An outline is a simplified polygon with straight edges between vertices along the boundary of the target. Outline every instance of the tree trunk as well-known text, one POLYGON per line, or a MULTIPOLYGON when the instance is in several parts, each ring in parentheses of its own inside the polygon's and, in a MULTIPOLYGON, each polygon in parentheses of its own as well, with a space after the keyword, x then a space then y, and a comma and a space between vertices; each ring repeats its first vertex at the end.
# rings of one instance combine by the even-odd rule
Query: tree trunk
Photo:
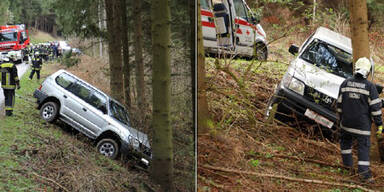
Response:
POLYGON ((351 29, 353 54, 353 63, 355 63, 359 58, 364 57, 370 58, 370 53, 368 35, 368 26, 367 5, 366 0, 350 0, 351 25, 351 29))
MULTIPOLYGON (((192 78, 191 79, 191 89, 192 95, 191 93, 192 99, 191 97, 192 103, 192 107, 194 107, 196 106, 195 97, 196 95, 195 93, 196 87, 195 85, 196 81, 195 71, 196 72, 195 66, 196 68, 195 57, 195 45, 196 37, 195 39, 196 30, 195 23, 196 25, 195 18, 196 20, 195 13, 195 1, 189 1, 190 3, 189 9, 190 19, 190 26, 193 26, 192 30, 190 32, 190 46, 191 74, 192 78)), ((192 122, 197 122, 195 120, 196 117, 195 112, 191 113, 193 114, 192 122)), ((195 132, 195 128, 194 123, 193 123, 191 127, 193 133, 195 132)))
POLYGON ((123 53, 123 71, 124 81, 123 79, 124 85, 124 93, 125 103, 128 108, 130 108, 131 104, 130 89, 130 74, 129 53, 129 46, 128 27, 126 26, 129 26, 127 20, 127 11, 126 0, 120 0, 120 3, 122 23, 121 25, 122 27, 121 37, 122 41, 123 53))
MULTIPOLYGON (((367 4, 366 0, 350 0, 351 26, 352 43, 353 53, 353 60, 354 62, 353 69, 355 69, 355 64, 358 59, 362 57, 366 57, 366 58, 370 59, 370 52, 368 34, 368 21, 367 8, 367 4)), ((372 134, 371 135, 372 146, 371 151, 371 160, 379 160, 382 155, 384 158, 384 154, 380 154, 384 150, 379 150, 380 144, 384 141, 377 140, 376 134, 372 134)), ((375 126, 372 126, 371 131, 372 133, 376 132, 375 126)))
POLYGON ((198 110, 197 115, 198 113, 197 125, 198 133, 206 133, 210 131, 209 124, 210 119, 209 115, 207 98, 206 95, 205 74, 205 59, 203 41, 202 35, 201 14, 200 5, 200 1, 198 1, 198 8, 197 6, 198 13, 197 17, 198 19, 197 32, 198 60, 198 76, 197 80, 198 85, 197 89, 198 110))
POLYGON ((153 142, 152 146, 153 150, 153 163, 151 172, 153 180, 161 185, 163 191, 170 192, 175 191, 173 183, 173 154, 172 131, 170 124, 170 71, 171 73, 170 64, 170 8, 168 0, 151 0, 151 30, 152 34, 153 76, 152 82, 153 96, 153 118, 152 122, 153 136, 153 142))
POLYGON ((107 20, 108 44, 109 44, 108 49, 109 56, 110 74, 110 82, 111 96, 123 104, 124 95, 121 90, 123 87, 122 60, 121 47, 121 39, 118 37, 121 37, 120 32, 121 34, 121 25, 120 8, 119 6, 120 4, 118 0, 105 0, 107 20))
POLYGON ((145 108, 141 106, 145 106, 145 91, 144 70, 143 58, 142 49, 143 49, 142 42, 142 28, 141 7, 141 1, 134 1, 134 6, 133 8, 135 17, 134 21, 135 31, 135 48, 136 78, 136 83, 137 99, 137 103, 141 112, 142 116, 143 114, 144 116, 145 108))
MULTIPOLYGON (((102 5, 103 1, 101 0, 99 0, 98 11, 98 17, 99 19, 98 26, 101 31, 103 28, 102 24, 102 20, 104 19, 103 15, 104 11, 104 9, 102 5)), ((99 57, 102 57, 103 55, 103 48, 102 39, 100 36, 99 41, 99 57)))

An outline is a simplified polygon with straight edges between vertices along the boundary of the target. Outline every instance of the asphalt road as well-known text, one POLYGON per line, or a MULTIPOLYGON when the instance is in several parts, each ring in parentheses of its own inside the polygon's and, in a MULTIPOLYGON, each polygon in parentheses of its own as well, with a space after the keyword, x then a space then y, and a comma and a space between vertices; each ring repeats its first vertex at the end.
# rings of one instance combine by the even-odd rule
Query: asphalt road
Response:
MULTIPOLYGON (((18 64, 16 65, 18 72, 19 79, 21 79, 21 78, 25 73, 28 69, 30 65, 26 62, 22 62, 24 63, 18 64)), ((4 113, 4 96, 3 91, 0 87, 0 115, 3 115, 4 113)), ((23 87, 23 85, 20 86, 23 87)))

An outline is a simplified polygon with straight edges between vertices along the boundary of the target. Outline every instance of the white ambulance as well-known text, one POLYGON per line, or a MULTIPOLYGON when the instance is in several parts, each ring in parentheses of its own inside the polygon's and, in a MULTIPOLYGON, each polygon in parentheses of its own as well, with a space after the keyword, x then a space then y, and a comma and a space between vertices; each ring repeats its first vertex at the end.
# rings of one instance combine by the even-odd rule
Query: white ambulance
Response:
POLYGON ((217 54, 221 50, 227 53, 251 58, 255 58, 259 60, 266 60, 268 55, 268 51, 266 38, 266 34, 261 26, 244 0, 200 0, 201 10, 201 18, 205 52, 217 54))

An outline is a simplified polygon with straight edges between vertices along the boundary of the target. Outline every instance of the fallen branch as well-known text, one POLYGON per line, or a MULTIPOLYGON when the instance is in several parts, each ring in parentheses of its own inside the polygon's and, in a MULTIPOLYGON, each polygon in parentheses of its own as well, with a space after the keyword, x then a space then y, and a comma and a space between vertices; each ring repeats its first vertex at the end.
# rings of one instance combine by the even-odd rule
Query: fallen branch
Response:
POLYGON ((32 172, 32 174, 40 178, 48 181, 53 183, 64 190, 64 191, 68 192, 70 191, 63 186, 58 183, 54 180, 43 176, 36 174, 38 173, 32 172))
POLYGON ((216 167, 208 165, 199 165, 202 166, 202 167, 218 171, 240 174, 252 175, 260 177, 268 177, 272 178, 288 180, 289 181, 300 182, 316 184, 328 185, 345 187, 350 188, 355 188, 368 192, 373 192, 375 191, 356 184, 349 184, 333 182, 310 179, 307 179, 297 178, 279 175, 268 174, 264 174, 255 172, 247 171, 243 171, 225 168, 220 167, 216 167))
POLYGON ((332 167, 337 168, 346 168, 347 170, 347 167, 343 165, 337 165, 325 162, 319 160, 304 158, 300 158, 295 156, 281 155, 273 155, 273 157, 279 158, 283 158, 296 160, 308 162, 315 163, 320 165, 332 167))

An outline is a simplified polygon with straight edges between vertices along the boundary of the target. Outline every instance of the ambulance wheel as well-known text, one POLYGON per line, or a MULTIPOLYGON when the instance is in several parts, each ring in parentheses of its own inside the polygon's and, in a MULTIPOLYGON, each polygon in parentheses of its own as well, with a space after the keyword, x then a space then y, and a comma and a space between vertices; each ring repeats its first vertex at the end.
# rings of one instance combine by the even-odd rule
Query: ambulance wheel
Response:
POLYGON ((268 53, 266 45, 262 43, 258 43, 254 45, 254 52, 257 54, 253 57, 256 59, 260 61, 266 61, 268 56, 268 53))

